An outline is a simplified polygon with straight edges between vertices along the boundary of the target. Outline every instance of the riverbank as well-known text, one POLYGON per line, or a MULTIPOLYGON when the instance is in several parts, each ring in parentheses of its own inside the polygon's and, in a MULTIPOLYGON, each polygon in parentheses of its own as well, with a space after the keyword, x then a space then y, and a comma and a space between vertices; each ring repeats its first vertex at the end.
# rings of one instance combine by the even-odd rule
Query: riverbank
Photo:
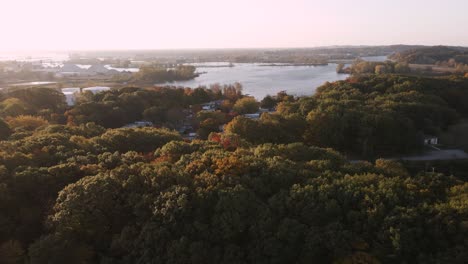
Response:
POLYGON ((270 66, 272 67, 276 67, 293 66, 326 66, 329 64, 327 63, 271 63, 269 64, 260 64, 257 66, 264 67, 270 66))

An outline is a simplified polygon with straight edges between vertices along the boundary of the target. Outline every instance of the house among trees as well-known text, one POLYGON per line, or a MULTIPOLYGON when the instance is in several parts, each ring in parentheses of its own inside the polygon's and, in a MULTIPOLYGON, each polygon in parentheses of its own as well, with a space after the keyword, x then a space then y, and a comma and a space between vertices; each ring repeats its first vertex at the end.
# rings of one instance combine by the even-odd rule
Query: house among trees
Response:
POLYGON ((148 127, 152 127, 153 125, 153 123, 149 121, 138 121, 131 123, 124 126, 124 128, 133 128, 148 127))
POLYGON ((424 144, 427 145, 437 145, 438 143, 438 137, 434 136, 427 136, 427 134, 424 138, 424 144))
POLYGON ((197 138, 197 133, 193 132, 189 133, 187 133, 189 134, 182 137, 186 140, 193 140, 197 138))
POLYGON ((202 110, 205 111, 215 111, 215 105, 213 104, 205 104, 203 105, 202 106, 202 110))
MULTIPOLYGON (((78 87, 71 87, 67 88, 62 88, 61 91, 65 96, 67 105, 71 106, 75 105, 76 101, 77 95, 81 93, 81 89, 78 87)), ((83 92, 85 91, 89 91, 95 94, 99 92, 110 90, 110 87, 86 87, 88 88, 83 88, 83 92)))
POLYGON ((219 108, 220 105, 222 104, 223 100, 215 100, 217 101, 213 101, 200 105, 202 106, 202 110, 207 111, 214 111, 219 108))
POLYGON ((254 119, 255 120, 260 118, 261 113, 259 112, 255 113, 245 114, 243 116, 250 119, 254 119))

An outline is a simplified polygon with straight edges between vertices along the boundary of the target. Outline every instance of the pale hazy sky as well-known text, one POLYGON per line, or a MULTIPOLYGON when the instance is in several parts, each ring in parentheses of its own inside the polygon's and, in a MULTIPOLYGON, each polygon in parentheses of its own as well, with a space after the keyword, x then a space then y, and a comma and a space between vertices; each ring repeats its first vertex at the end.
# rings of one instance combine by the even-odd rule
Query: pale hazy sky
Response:
POLYGON ((297 0, 96 0, 0 0, 0 50, 27 49, 62 49, 66 50, 81 49, 166 49, 189 48, 240 48, 263 47, 306 47, 330 45, 421 44, 434 45, 439 44, 468 46, 468 0, 297 0))

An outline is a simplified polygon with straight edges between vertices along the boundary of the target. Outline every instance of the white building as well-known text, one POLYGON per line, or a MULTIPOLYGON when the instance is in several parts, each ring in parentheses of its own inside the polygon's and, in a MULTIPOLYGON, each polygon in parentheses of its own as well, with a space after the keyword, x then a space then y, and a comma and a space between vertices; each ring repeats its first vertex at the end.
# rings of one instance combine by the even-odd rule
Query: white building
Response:
POLYGON ((88 91, 92 92, 94 94, 101 92, 110 90, 111 89, 110 87, 96 86, 95 87, 91 87, 83 88, 82 90, 83 92, 88 91))
POLYGON ((76 75, 80 75, 85 73, 85 70, 74 64, 65 64, 58 70, 57 75, 58 76, 76 75))
POLYGON ((66 98, 66 102, 68 106, 72 106, 75 105, 77 96, 81 91, 81 89, 77 87, 73 87, 69 88, 62 88, 61 90, 63 94, 64 94, 66 98))
POLYGON ((110 69, 106 66, 97 64, 95 65, 93 65, 86 70, 87 73, 91 75, 101 74, 105 74, 110 75, 117 74, 120 72, 114 69, 110 69))

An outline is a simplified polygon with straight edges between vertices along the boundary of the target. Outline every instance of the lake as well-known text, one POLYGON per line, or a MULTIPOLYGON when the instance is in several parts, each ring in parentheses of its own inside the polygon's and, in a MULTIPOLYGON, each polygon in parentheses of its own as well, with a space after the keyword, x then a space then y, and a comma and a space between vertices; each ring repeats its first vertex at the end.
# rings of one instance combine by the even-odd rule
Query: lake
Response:
MULTIPOLYGON (((311 95, 315 93, 316 88, 327 82, 332 82, 345 79, 350 75, 344 74, 336 74, 336 68, 337 64, 331 62, 327 65, 317 66, 274 66, 258 63, 237 63, 232 67, 228 67, 230 63, 224 62, 212 62, 208 63, 196 63, 197 71, 201 73, 200 76, 192 80, 184 81, 180 81, 164 84, 195 88, 201 86, 209 86, 216 83, 223 84, 231 84, 238 82, 242 84, 243 88, 243 93, 251 95, 260 100, 267 95, 274 95, 281 91, 285 91, 289 94, 298 96, 305 95, 311 95)), ((50 59, 43 64, 48 67, 55 67, 63 65, 63 54, 44 54, 34 57, 27 57, 31 60, 38 59, 50 59)), ((374 56, 372 57, 362 57, 361 59, 369 61, 382 61, 386 60, 386 56, 374 56)), ((108 65, 105 66, 109 69, 124 70, 133 72, 137 72, 138 68, 112 68, 108 65)), ((47 84, 39 82, 25 83, 19 85, 30 85, 47 84)), ((91 65, 78 65, 82 68, 89 68, 91 65)), ((5 58, 0 55, 0 60, 5 58)), ((20 60, 21 57, 15 57, 20 60)))
MULTIPOLYGON (((228 66, 228 63, 197 63, 197 72, 205 72, 193 80, 183 81, 179 81, 165 84, 195 88, 199 86, 208 86, 215 83, 224 84, 231 84, 238 82, 242 84, 243 88, 243 93, 251 95, 260 100, 267 95, 274 95, 281 91, 285 91, 289 94, 298 96, 305 95, 311 95, 315 93, 316 88, 327 82, 332 82, 346 79, 349 75, 336 73, 337 64, 333 63, 323 66, 266 66, 266 64, 252 63, 237 63, 232 67, 215 67, 218 66, 228 66)), ((387 56, 375 56, 371 57, 362 57, 361 59, 369 61, 385 61, 387 56)))
POLYGON ((215 83, 224 84, 231 84, 238 82, 242 84, 244 94, 248 94, 258 99, 262 99, 265 95, 275 95, 281 91, 287 91, 288 94, 297 95, 310 95, 314 93, 316 88, 328 81, 330 82, 347 79, 348 74, 336 74, 336 64, 332 63, 324 66, 266 66, 261 64, 251 63, 237 63, 232 67, 203 67, 203 64, 197 64, 197 72, 205 72, 193 80, 172 82, 166 84, 194 88, 200 86, 208 86, 215 83))

